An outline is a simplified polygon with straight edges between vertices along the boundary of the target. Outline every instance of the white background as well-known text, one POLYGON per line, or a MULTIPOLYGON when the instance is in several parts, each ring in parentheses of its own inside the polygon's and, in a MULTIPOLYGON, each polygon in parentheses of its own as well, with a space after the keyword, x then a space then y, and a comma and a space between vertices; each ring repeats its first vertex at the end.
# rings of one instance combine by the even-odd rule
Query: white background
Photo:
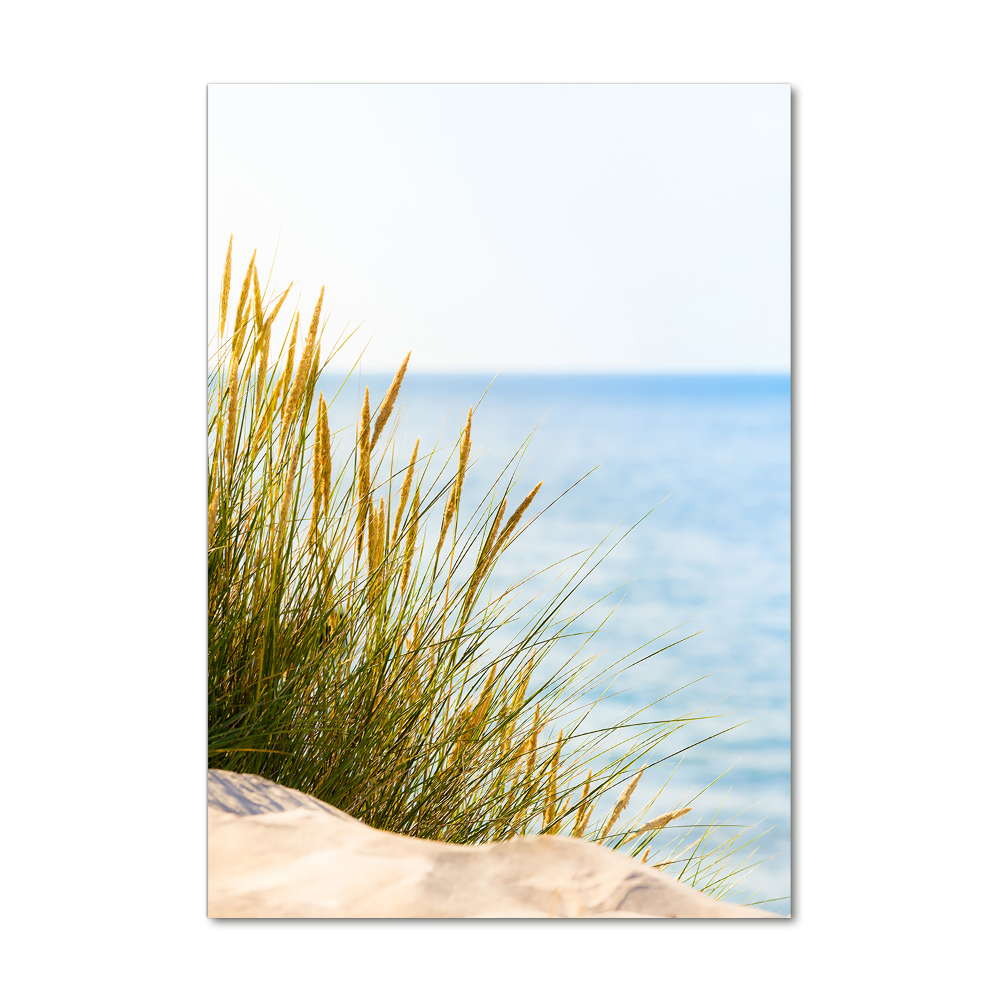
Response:
POLYGON ((288 990, 324 996, 578 995, 823 996, 982 996, 996 809, 995 732, 997 252, 995 23, 988 3, 523 3, 54 4, 12 7, 5 16, 2 262, 6 367, 4 537, 5 984, 16 997, 272 996, 288 990), (204 918, 204 513, 202 443, 205 307, 205 86, 210 80, 775 81, 793 84, 797 143, 797 583, 795 919, 788 922, 374 923, 210 922, 204 918))

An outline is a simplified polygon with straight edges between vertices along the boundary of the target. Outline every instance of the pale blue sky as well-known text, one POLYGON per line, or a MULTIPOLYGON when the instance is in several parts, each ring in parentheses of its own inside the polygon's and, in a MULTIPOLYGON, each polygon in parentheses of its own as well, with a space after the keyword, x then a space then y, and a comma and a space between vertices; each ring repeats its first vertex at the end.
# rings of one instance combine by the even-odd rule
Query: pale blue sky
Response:
POLYGON ((659 85, 329 85, 212 85, 209 92, 209 240, 211 293, 218 288, 227 237, 233 231, 237 269, 256 245, 262 263, 269 264, 280 235, 275 284, 295 280, 308 309, 325 282, 332 330, 363 322, 367 371, 392 370, 410 349, 414 371, 779 372, 790 368, 790 87, 781 84, 659 85))

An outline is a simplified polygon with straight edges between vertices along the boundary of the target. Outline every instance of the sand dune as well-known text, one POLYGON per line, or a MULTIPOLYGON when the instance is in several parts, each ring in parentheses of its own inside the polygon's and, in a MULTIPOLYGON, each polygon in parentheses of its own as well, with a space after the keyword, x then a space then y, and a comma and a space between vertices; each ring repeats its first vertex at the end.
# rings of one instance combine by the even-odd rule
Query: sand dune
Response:
POLYGON ((374 917, 378 918, 533 917, 716 917, 755 918, 777 916, 758 909, 721 903, 620 853, 571 837, 532 836, 475 847, 418 839, 377 830, 314 798, 254 775, 210 769, 208 776, 208 913, 209 917, 374 917))

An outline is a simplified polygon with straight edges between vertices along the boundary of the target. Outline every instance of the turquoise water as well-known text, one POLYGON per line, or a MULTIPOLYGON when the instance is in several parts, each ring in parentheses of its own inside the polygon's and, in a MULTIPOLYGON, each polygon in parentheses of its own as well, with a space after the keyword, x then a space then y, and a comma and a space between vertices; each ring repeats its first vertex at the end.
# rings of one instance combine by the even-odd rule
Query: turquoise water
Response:
MULTIPOLYGON (((738 822, 760 823, 759 856, 774 857, 746 877, 742 888, 757 890, 757 900, 790 895, 790 379, 786 376, 517 376, 498 376, 473 418, 473 454, 479 456, 465 489, 480 495, 530 432, 537 427, 515 498, 544 478, 538 510, 595 466, 600 466, 529 528, 497 569, 500 579, 521 575, 593 545, 610 532, 616 537, 656 507, 618 546, 580 590, 579 604, 621 587, 610 600, 621 603, 595 642, 604 663, 619 659, 665 630, 679 626, 673 637, 701 633, 632 669, 607 712, 650 702, 704 675, 710 676, 673 695, 666 704, 669 717, 691 712, 725 717, 692 724, 672 738, 671 752, 742 721, 747 724, 688 751, 662 800, 664 810, 729 771, 697 800, 694 814, 710 818, 721 805, 723 816, 746 810, 738 822)), ((452 441, 467 408, 478 403, 491 377, 473 375, 407 376, 401 437, 407 450, 418 433, 426 446, 444 429, 442 441, 452 441)), ((333 409, 336 426, 345 426, 356 411, 356 382, 333 409)), ((364 376, 378 400, 389 378, 364 376)), ((660 783, 646 777, 633 802, 656 791, 660 783)), ((788 913, 788 901, 767 908, 788 913)))

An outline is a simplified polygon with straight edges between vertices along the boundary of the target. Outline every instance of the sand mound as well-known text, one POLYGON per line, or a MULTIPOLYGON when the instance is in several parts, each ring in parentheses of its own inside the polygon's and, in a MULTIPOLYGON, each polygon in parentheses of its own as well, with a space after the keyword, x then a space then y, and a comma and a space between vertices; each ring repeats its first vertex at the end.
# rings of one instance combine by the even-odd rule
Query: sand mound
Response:
POLYGON ((722 917, 752 918, 776 916, 756 909, 720 903, 620 853, 571 837, 532 836, 480 846, 463 846, 396 835, 373 828, 314 798, 254 775, 210 769, 208 776, 208 915, 212 917, 722 917))

